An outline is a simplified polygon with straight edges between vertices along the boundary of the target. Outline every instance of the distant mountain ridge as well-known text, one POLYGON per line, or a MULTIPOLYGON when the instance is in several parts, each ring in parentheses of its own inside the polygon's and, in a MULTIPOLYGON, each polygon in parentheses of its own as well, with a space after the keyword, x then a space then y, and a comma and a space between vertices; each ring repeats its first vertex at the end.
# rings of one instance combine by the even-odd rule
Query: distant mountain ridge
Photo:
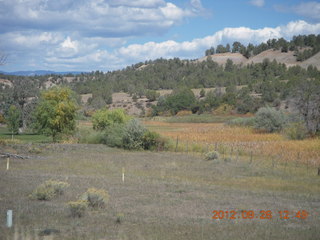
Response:
POLYGON ((36 70, 34 71, 22 71, 8 72, 0 71, 0 74, 10 75, 21 76, 40 76, 53 74, 56 75, 62 75, 73 74, 75 75, 83 73, 87 73, 88 72, 74 71, 58 72, 46 70, 36 70))

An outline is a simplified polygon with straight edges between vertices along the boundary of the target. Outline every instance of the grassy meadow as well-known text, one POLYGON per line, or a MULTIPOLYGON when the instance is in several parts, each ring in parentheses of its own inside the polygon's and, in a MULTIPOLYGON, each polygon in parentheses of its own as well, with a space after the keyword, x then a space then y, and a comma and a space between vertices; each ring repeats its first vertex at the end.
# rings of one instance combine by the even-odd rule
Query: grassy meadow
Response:
MULTIPOLYGON (((186 239, 318 239, 320 235, 320 177, 318 173, 320 145, 319 139, 309 139, 301 141, 291 141, 278 134, 265 134, 255 132, 251 129, 225 126, 220 120, 207 123, 174 122, 158 121, 144 121, 147 127, 171 139, 171 151, 165 152, 129 151, 111 148, 97 144, 59 144, 43 143, 49 139, 32 143, 20 140, 16 143, 8 142, 0 146, 1 152, 9 152, 31 157, 26 159, 10 159, 10 169, 6 170, 6 158, 0 158, 0 210, 1 214, 0 239, 24 239, 28 240, 47 239, 87 240, 94 239, 134 240, 147 239, 162 240, 186 239), (107 190, 110 197, 106 208, 98 210, 88 209, 82 218, 71 218, 67 203, 78 199, 87 189, 92 187, 107 190), (30 193, 43 182, 51 179, 70 183, 64 194, 49 201, 34 200, 29 198, 30 193), (212 219, 214 211, 236 211, 236 219, 212 219), (5 215, 8 208, 13 210, 14 225, 10 229, 5 227, 5 215), (220 152, 220 159, 211 161, 205 160, 204 156, 206 152, 215 149, 220 152), (240 213, 252 210, 256 215, 251 219, 244 219, 240 213), (262 219, 260 211, 272 211, 272 219, 262 219), (309 212, 305 219, 295 216, 302 210, 309 212), (282 219, 278 211, 289 211, 288 219, 282 219), (53 230, 53 234, 46 236, 46 230, 53 230), (124 182, 121 180, 124 169, 124 182)), ((79 128, 83 134, 92 134, 91 123, 81 121, 79 128)), ((4 129, 0 134, 1 139, 7 136, 4 129)), ((36 140, 42 138, 35 135, 36 140)))

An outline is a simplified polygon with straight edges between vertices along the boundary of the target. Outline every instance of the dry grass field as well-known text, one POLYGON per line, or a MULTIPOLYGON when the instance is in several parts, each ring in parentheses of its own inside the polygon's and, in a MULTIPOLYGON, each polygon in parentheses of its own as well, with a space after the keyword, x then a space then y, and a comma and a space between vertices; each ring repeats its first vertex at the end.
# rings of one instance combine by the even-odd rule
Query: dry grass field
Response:
POLYGON ((243 154, 251 154, 261 157, 275 158, 279 161, 284 162, 296 162, 306 164, 310 166, 316 167, 320 166, 320 138, 308 139, 300 141, 289 140, 280 134, 276 133, 260 133, 250 128, 229 126, 222 123, 171 123, 159 121, 146 121, 145 124, 151 129, 158 132, 163 135, 169 137, 174 140, 178 138, 180 147, 179 148, 180 151, 186 151, 188 142, 189 150, 202 152, 219 147, 222 152, 229 154, 233 152, 234 155, 238 150, 243 154))
POLYGON ((237 159, 212 161, 205 160, 201 154, 192 154, 161 152, 130 152, 117 149, 112 149, 102 145, 63 144, 16 144, 16 145, 0 145, 2 151, 32 156, 28 159, 11 159, 10 170, 6 171, 6 159, 0 157, 0 210, 1 214, 0 239, 23 239, 27 240, 48 239, 86 240, 95 239, 130 239, 134 240, 147 239, 169 240, 180 239, 318 239, 320 235, 320 200, 320 177, 316 175, 316 170, 288 164, 286 168, 271 168, 271 162, 266 161, 266 165, 250 163, 247 156, 241 156, 237 159), (71 218, 66 202, 77 200, 87 189, 93 187, 108 190, 110 198, 106 208, 101 210, 88 210, 82 218, 71 218), (70 184, 63 195, 48 201, 31 200, 28 196, 38 185, 49 179, 64 181, 70 184), (212 219, 214 210, 239 212, 237 219, 212 219), (13 209, 14 228, 9 229, 5 227, 5 214, 8 209, 13 209), (254 219, 242 219, 241 212, 252 210, 256 213, 254 219), (272 219, 261 219, 260 211, 272 211, 272 219), (295 217, 296 212, 306 210, 310 215, 305 219, 295 217), (289 211, 289 219, 280 219, 278 211, 289 211), (56 233, 45 237, 46 229, 53 229, 56 233), (125 168, 125 181, 122 183, 122 168, 125 168))

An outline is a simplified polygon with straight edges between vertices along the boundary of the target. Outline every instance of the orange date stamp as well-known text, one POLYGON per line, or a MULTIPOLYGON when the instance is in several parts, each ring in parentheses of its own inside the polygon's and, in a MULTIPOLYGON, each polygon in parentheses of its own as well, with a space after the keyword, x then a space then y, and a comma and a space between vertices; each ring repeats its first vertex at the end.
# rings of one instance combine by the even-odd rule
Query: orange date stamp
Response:
POLYGON ((212 219, 220 220, 221 219, 232 219, 230 220, 239 219, 255 219, 270 220, 274 218, 282 219, 286 220, 287 219, 307 219, 309 215, 309 213, 305 210, 292 211, 284 210, 277 211, 265 210, 238 210, 240 211, 233 210, 227 211, 219 210, 215 210, 213 211, 212 212, 212 219))

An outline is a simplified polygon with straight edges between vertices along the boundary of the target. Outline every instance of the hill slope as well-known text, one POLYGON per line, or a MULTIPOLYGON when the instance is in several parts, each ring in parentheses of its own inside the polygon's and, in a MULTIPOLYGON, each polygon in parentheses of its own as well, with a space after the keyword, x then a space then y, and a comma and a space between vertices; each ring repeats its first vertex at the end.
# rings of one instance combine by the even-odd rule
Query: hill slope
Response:
POLYGON ((306 68, 310 65, 312 65, 316 67, 317 67, 318 70, 320 70, 320 52, 318 53, 306 60, 298 64, 302 67, 305 68, 306 68))
POLYGON ((282 52, 279 50, 273 51, 275 50, 270 49, 265 51, 264 51, 257 55, 250 58, 246 61, 246 64, 257 63, 262 63, 264 59, 268 59, 271 61, 275 60, 279 63, 283 63, 287 65, 288 66, 296 65, 298 63, 296 60, 296 58, 293 51, 283 52, 282 52))
MULTIPOLYGON (((243 56, 242 54, 238 53, 232 53, 230 52, 226 53, 222 53, 211 55, 210 56, 212 60, 220 65, 224 65, 228 59, 232 60, 234 64, 240 65, 240 64, 244 65, 254 63, 262 63, 264 59, 268 59, 271 61, 275 60, 279 63, 284 63, 288 67, 298 65, 306 69, 310 65, 317 67, 320 71, 320 52, 306 60, 302 62, 297 61, 293 51, 283 52, 276 50, 270 49, 265 51, 264 51, 259 54, 248 59, 243 56)), ((197 62, 202 62, 207 60, 209 56, 204 56, 206 57, 199 58, 197 62)))
MULTIPOLYGON (((232 60, 234 64, 242 64, 246 63, 247 60, 242 54, 238 53, 222 53, 218 54, 210 55, 211 59, 215 62, 216 62, 221 65, 224 65, 227 61, 228 59, 232 60)), ((200 62, 205 61, 208 59, 208 56, 206 56, 197 60, 200 62)))

